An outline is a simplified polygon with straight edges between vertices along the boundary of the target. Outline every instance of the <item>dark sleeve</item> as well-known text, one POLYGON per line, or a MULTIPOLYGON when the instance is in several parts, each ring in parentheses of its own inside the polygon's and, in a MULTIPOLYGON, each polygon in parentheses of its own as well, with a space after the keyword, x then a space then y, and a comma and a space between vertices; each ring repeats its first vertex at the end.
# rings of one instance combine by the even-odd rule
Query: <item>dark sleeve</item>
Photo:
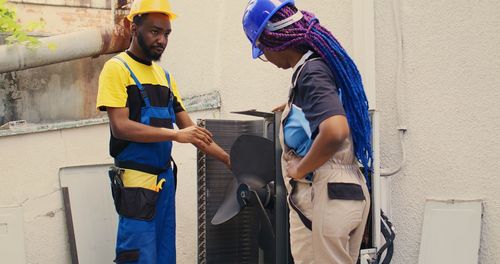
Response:
POLYGON ((334 81, 334 77, 331 71, 324 61, 320 60, 316 60, 307 63, 303 66, 304 68, 300 74, 297 81, 297 95, 293 102, 298 106, 301 107, 306 117, 309 122, 313 138, 315 138, 319 131, 319 126, 321 122, 334 115, 346 115, 339 96, 337 88, 334 81))
POLYGON ((183 106, 178 100, 176 96, 174 95, 173 105, 174 113, 177 113, 185 111, 184 107, 183 106))

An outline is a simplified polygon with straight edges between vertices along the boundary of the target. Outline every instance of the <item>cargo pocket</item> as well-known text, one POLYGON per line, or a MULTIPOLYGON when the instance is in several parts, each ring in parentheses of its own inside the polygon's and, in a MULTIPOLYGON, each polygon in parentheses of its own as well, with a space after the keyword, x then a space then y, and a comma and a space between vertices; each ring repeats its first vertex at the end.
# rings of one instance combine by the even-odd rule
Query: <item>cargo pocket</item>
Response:
POLYGON ((119 191, 120 193, 119 197, 118 202, 115 200, 116 209, 119 214, 124 217, 140 220, 150 221, 154 218, 156 211, 156 204, 159 194, 158 192, 151 190, 139 187, 121 187, 119 191))
POLYGON ((118 180, 112 181, 111 187, 116 211, 121 216, 138 220, 150 221, 154 218, 156 211, 156 205, 159 195, 159 191, 163 182, 157 183, 158 176, 127 169, 126 170, 120 169, 121 173, 114 178, 118 180))
POLYGON ((114 261, 115 263, 120 264, 133 263, 138 261, 139 259, 140 254, 139 249, 133 249, 135 250, 131 250, 123 251, 119 253, 114 261))
POLYGON ((325 236, 348 237, 352 230, 356 228, 362 220, 362 216, 366 203, 362 187, 358 184, 353 183, 329 182, 327 185, 328 198, 327 198, 323 222, 323 230, 325 236))
POLYGON ((328 193, 329 199, 350 200, 361 201, 365 200, 365 199, 362 188, 359 184, 352 183, 330 182, 328 184, 328 193))

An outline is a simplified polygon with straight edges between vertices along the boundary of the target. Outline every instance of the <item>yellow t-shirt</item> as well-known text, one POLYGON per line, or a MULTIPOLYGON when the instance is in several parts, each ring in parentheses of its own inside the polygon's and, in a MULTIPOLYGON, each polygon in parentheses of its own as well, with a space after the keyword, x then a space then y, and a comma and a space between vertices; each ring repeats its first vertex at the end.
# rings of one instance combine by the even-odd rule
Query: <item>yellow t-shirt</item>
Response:
MULTIPOLYGON (((102 111, 106 111, 106 107, 131 107, 134 100, 140 98, 129 98, 129 95, 140 94, 135 82, 131 76, 129 71, 122 62, 114 57, 106 62, 101 72, 99 79, 99 86, 96 107, 102 111)), ((125 52, 121 52, 118 56, 126 62, 142 85, 147 92, 153 106, 157 103, 163 106, 162 102, 156 101, 169 98, 159 98, 153 95, 168 96, 170 91, 164 70, 160 66, 153 62, 149 65, 145 62, 138 61, 125 52), (165 93, 158 93, 155 89, 166 89, 165 93)), ((176 81, 170 73, 170 79, 174 96, 174 112, 186 111, 178 91, 176 81)))
MULTIPOLYGON (((121 60, 113 58, 106 62, 100 75, 96 107, 102 111, 106 111, 106 107, 129 107, 129 119, 140 122, 141 108, 143 105, 142 97, 136 84, 129 71, 121 60)), ((173 106, 175 113, 186 111, 179 94, 175 80, 170 74, 170 83, 172 87, 169 87, 164 70, 154 62, 150 63, 141 60, 125 52, 121 52, 118 56, 126 62, 142 85, 148 96, 152 106, 167 107, 172 92, 174 97, 173 106)), ((154 190, 156 187, 157 176, 136 170, 126 169, 121 179, 126 187, 141 187, 154 190)), ((118 139, 111 135, 110 144, 110 152, 111 156, 115 157, 127 146, 128 142, 123 140, 118 139)), ((169 128, 173 128, 173 123, 156 125, 169 128)))

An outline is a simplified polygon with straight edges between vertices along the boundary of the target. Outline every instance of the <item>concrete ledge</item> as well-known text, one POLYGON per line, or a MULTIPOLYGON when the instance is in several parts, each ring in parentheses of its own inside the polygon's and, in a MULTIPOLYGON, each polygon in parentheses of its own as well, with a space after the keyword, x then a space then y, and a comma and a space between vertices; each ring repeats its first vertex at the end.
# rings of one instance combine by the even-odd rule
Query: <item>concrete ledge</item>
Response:
MULTIPOLYGON (((32 124, 28 123, 24 120, 19 120, 8 122, 0 127, 0 137, 19 135, 66 129, 97 125, 108 123, 110 121, 106 116, 101 118, 87 119, 81 120, 60 122, 45 124, 32 124)), ((203 110, 219 109, 221 105, 220 93, 217 91, 186 98, 183 101, 188 112, 205 111, 203 110)))
POLYGON ((110 122, 107 117, 102 117, 104 118, 89 119, 74 121, 61 122, 48 124, 30 124, 22 122, 16 121, 10 122, 3 126, 1 126, 6 128, 0 131, 0 137, 27 134, 58 130, 65 129, 82 127, 102 124, 110 122), (12 123, 25 123, 17 125, 12 123))

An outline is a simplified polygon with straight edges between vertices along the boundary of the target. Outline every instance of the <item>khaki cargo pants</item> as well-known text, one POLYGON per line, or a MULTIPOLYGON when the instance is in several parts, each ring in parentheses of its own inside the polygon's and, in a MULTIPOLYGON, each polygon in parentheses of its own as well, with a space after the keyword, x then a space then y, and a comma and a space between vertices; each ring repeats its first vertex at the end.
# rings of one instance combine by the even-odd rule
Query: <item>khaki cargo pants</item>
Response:
MULTIPOLYGON (((290 223, 290 238, 292 255, 296 264, 352 264, 357 262, 361 243, 370 208, 370 195, 366 185, 365 179, 359 169, 353 152, 352 139, 348 138, 332 158, 315 171, 312 182, 305 180, 295 181, 293 191, 290 179, 286 175, 286 162, 282 156, 282 170, 285 183, 288 191, 290 211, 289 219, 290 223), (298 212, 293 207, 299 210, 312 224, 312 232, 300 218, 298 212)), ((285 154, 289 150, 282 140, 284 134, 281 134, 281 144, 285 154)))
MULTIPOLYGON (((296 206, 312 223, 312 231, 306 227, 295 210, 290 205, 290 235, 292 255, 296 264, 314 263, 319 264, 347 264, 356 263, 359 254, 360 246, 370 207, 370 197, 363 176, 359 173, 356 165, 340 165, 329 162, 315 172, 312 184, 304 182, 297 182, 294 189, 292 199, 296 206), (346 192, 355 189, 360 190, 362 197, 356 194, 346 192)), ((290 185, 287 181, 287 187, 291 189, 290 185)))

